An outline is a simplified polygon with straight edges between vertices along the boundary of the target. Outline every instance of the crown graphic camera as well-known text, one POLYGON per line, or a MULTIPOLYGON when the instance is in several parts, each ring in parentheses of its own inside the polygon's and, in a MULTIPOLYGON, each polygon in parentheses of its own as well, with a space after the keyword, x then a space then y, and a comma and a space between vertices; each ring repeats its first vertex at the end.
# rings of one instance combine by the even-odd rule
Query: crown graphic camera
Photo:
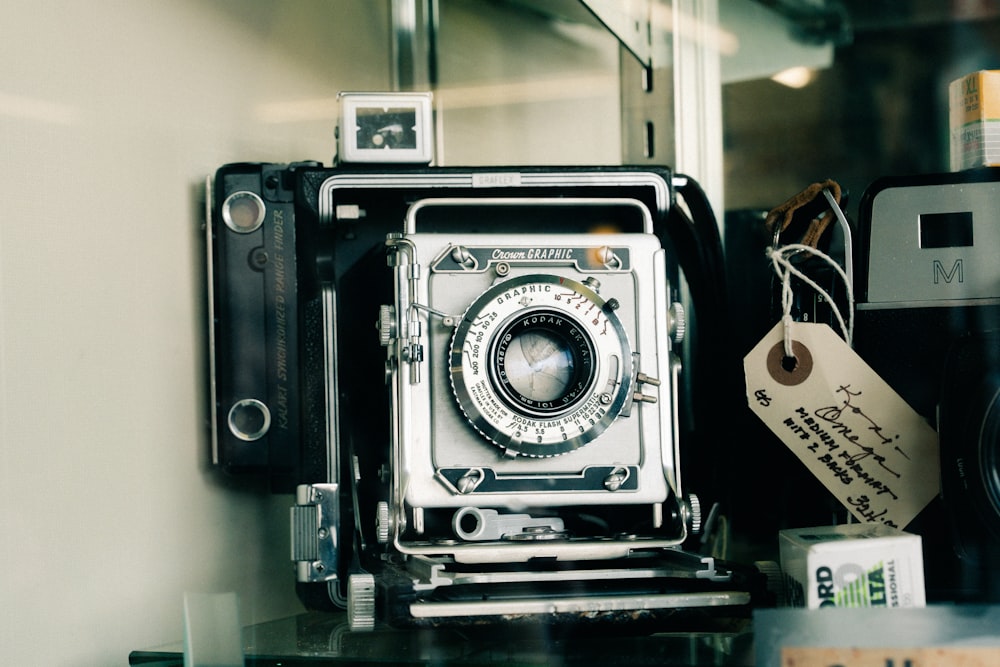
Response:
POLYGON ((229 472, 267 474, 274 488, 298 494, 291 516, 293 558, 304 595, 347 607, 353 628, 371 627, 376 617, 394 623, 657 614, 663 609, 747 606, 751 599, 744 573, 681 547, 701 524, 699 502, 681 486, 678 434, 679 355, 686 325, 676 292, 678 265, 667 228, 675 196, 675 179, 666 168, 428 168, 428 97, 417 95, 350 95, 340 132, 342 164, 232 164, 220 168, 213 179, 209 226, 215 462, 229 472))

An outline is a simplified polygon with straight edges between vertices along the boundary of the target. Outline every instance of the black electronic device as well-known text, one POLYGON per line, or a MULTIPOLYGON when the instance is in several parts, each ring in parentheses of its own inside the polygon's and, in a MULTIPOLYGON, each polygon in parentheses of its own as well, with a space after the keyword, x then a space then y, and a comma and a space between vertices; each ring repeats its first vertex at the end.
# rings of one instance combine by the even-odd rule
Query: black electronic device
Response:
POLYGON ((1000 479, 996 465, 1000 434, 995 430, 998 362, 997 338, 1000 316, 1000 170, 984 169, 881 180, 871 185, 862 198, 859 217, 863 260, 859 265, 855 349, 876 372, 919 413, 939 430, 943 495, 910 528, 924 535, 929 599, 1000 600, 1000 586, 990 583, 1000 569, 1000 552, 995 547, 1000 530, 1000 479))

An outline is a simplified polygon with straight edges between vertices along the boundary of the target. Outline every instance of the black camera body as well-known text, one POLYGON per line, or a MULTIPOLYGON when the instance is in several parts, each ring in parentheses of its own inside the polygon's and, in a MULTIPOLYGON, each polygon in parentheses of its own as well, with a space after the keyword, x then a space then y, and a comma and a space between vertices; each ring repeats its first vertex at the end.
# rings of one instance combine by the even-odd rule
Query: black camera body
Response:
POLYGON ((328 168, 312 163, 281 165, 243 163, 220 167, 211 184, 208 233, 212 315, 213 448, 216 465, 232 473, 267 475, 274 490, 297 493, 291 516, 293 561, 308 606, 346 606, 355 629, 371 627, 376 617, 399 625, 530 619, 633 619, 704 608, 747 609, 760 577, 685 548, 701 527, 700 505, 681 483, 679 434, 681 347, 685 325, 676 290, 680 268, 677 247, 692 243, 691 227, 675 220, 675 177, 668 169, 636 167, 476 168, 357 164, 328 168))
MULTIPOLYGON (((992 547, 1000 543, 1000 429, 1000 330, 968 334, 957 339, 948 354, 943 380, 943 395, 939 415, 939 425, 945 465, 942 471, 943 498, 952 506, 960 553, 968 559, 988 565, 989 556, 1000 557, 1000 550, 992 547)), ((999 559, 993 564, 1000 566, 999 559)))
POLYGON ((954 173, 883 179, 870 186, 861 200, 859 220, 863 262, 857 267, 858 289, 855 348, 865 361, 919 413, 937 427, 940 441, 943 503, 934 502, 911 527, 924 535, 929 591, 943 598, 969 598, 984 592, 981 579, 1000 567, 994 547, 1000 534, 1000 491, 996 453, 1000 447, 993 426, 998 366, 997 332, 1000 327, 1000 171, 985 169, 954 173))

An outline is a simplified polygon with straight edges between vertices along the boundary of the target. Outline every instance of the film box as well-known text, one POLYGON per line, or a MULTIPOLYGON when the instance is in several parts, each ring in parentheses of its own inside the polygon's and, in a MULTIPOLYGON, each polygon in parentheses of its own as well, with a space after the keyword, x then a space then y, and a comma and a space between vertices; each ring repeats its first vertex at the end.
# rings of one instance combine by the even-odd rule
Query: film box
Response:
POLYGON ((812 609, 831 607, 922 607, 926 605, 921 537, 879 524, 858 523, 845 525, 783 530, 779 532, 779 546, 781 565, 791 606, 802 606, 812 609))
POLYGON ((987 166, 1000 166, 1000 70, 984 70, 969 74, 950 83, 949 88, 950 161, 952 171, 987 166))

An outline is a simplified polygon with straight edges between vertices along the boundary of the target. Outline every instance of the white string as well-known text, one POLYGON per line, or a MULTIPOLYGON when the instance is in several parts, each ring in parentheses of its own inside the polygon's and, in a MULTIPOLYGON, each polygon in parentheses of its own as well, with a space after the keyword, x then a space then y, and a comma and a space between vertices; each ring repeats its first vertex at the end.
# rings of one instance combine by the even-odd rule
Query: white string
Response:
POLYGON ((793 274, 812 288, 829 303, 841 330, 842 336, 850 346, 853 337, 854 315, 854 297, 851 282, 842 267, 828 255, 813 247, 803 244, 789 244, 778 248, 767 248, 767 255, 771 260, 775 272, 782 282, 782 300, 785 356, 793 357, 792 348, 791 323, 794 321, 791 315, 793 296, 791 281, 793 274), (833 298, 821 287, 792 264, 789 257, 801 252, 805 252, 822 259, 836 270, 846 286, 848 305, 848 319, 846 323, 840 310, 833 298))

